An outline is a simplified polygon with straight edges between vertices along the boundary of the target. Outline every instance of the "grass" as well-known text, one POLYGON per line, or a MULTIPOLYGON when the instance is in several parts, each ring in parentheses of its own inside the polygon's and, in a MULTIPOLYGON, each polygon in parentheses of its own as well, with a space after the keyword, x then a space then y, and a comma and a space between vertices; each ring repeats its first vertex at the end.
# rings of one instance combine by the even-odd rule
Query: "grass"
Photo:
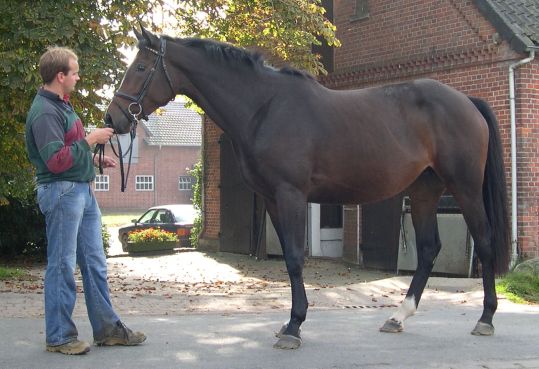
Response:
POLYGON ((118 227, 126 224, 130 224, 133 219, 138 219, 144 212, 144 210, 136 211, 129 210, 129 211, 118 212, 110 211, 102 211, 102 221, 106 226, 113 227, 118 227))
POLYGON ((503 294, 507 299, 513 302, 523 304, 539 304, 539 275, 535 275, 530 273, 519 273, 511 272, 496 282, 496 289, 497 293, 503 294))
POLYGON ((0 280, 7 280, 16 279, 24 277, 26 273, 20 269, 0 266, 0 280))

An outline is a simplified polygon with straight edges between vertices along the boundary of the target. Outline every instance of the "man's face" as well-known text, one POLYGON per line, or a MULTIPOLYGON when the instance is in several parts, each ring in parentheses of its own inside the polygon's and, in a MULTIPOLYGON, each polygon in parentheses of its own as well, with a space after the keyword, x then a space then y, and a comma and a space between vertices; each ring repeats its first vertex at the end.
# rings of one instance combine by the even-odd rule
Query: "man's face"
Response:
POLYGON ((60 74, 61 80, 61 84, 66 95, 71 93, 75 88, 76 83, 80 79, 79 74, 79 67, 78 62, 73 59, 69 59, 69 71, 65 74, 61 72, 60 74))

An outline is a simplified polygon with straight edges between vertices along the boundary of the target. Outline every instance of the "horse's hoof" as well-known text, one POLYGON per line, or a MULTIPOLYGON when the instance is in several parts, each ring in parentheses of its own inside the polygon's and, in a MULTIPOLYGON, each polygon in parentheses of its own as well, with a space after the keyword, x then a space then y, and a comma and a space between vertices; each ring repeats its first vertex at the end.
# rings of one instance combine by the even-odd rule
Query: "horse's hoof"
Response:
POLYGON ((302 342, 301 338, 290 335, 281 334, 279 340, 275 343, 273 347, 279 349, 296 349, 300 347, 302 342))
MULTIPOLYGON (((275 333, 275 337, 279 338, 283 335, 286 330, 288 326, 288 323, 284 323, 280 330, 279 331, 275 333)), ((298 331, 298 334, 302 333, 301 332, 301 327, 298 331)))
POLYGON ((403 331, 403 326, 402 322, 398 322, 397 320, 393 319, 388 319, 380 329, 379 328, 380 332, 389 333, 398 333, 403 331))
POLYGON ((494 335, 494 326, 490 324, 481 322, 478 322, 475 327, 471 332, 472 335, 479 336, 490 336, 494 335))

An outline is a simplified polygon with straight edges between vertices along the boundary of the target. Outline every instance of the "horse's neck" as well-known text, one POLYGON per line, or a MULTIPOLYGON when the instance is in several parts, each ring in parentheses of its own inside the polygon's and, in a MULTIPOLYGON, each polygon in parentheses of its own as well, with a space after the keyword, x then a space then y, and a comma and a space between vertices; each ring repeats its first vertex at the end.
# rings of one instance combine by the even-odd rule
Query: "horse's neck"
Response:
POLYGON ((218 126, 233 139, 242 139, 248 135, 248 123, 262 104, 267 100, 266 95, 272 94, 267 88, 261 88, 262 84, 256 80, 254 71, 247 70, 245 73, 241 73, 236 69, 219 62, 210 57, 204 57, 200 51, 191 53, 177 60, 179 68, 190 81, 180 93, 184 94, 193 99, 218 126))

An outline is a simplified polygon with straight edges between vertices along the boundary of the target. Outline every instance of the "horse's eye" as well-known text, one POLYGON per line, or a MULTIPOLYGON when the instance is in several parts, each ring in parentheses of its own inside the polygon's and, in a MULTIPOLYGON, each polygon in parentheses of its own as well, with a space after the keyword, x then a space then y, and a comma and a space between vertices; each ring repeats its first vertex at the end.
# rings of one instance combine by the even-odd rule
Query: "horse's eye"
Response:
POLYGON ((144 64, 138 64, 137 66, 137 70, 140 71, 144 71, 145 69, 145 68, 144 64))

